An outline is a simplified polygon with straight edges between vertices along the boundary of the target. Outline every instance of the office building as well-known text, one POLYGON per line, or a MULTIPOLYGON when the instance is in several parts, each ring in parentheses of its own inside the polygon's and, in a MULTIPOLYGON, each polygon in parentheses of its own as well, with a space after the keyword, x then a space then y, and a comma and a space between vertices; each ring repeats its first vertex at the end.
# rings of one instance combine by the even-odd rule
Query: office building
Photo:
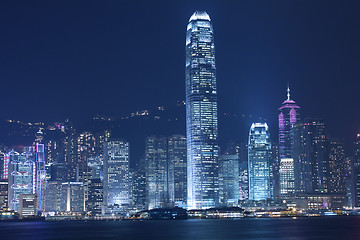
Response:
POLYGON ((266 123, 252 123, 249 134, 248 151, 249 194, 249 199, 257 201, 261 200, 265 200, 269 199, 273 197, 272 180, 271 171, 272 166, 270 165, 271 159, 271 148, 270 135, 268 127, 266 123))
POLYGON ((36 216, 37 214, 37 195, 35 194, 20 194, 19 197, 19 214, 21 218, 31 217, 32 216, 36 216))
POLYGON ((326 150, 326 128, 324 120, 320 119, 313 119, 307 118, 294 124, 294 153, 295 189, 297 194, 324 193, 328 193, 328 158, 326 150))
POLYGON ((151 136, 146 139, 145 147, 146 171, 146 180, 147 186, 146 191, 147 207, 150 211, 150 209, 166 207, 170 205, 168 179, 168 156, 167 152, 168 148, 167 143, 167 138, 163 137, 151 136))
POLYGON ((187 142, 187 166, 188 170, 187 175, 187 195, 188 209, 204 209, 214 207, 218 204, 219 200, 218 165, 218 157, 219 153, 218 144, 218 127, 217 104, 216 70, 215 63, 215 53, 214 34, 212 24, 209 16, 206 12, 200 11, 196 11, 191 17, 187 26, 186 39, 186 120, 187 142))
POLYGON ((113 209, 115 211, 122 212, 126 210, 129 206, 130 202, 129 195, 130 188, 129 181, 129 142, 119 139, 112 139, 104 144, 104 148, 103 152, 104 156, 104 174, 103 178, 104 188, 104 203, 105 207, 113 209))
POLYGON ((30 151, 30 148, 26 147, 24 152, 20 153, 12 151, 7 154, 9 157, 9 167, 8 172, 9 190, 9 194, 8 198, 9 202, 9 208, 12 210, 19 211, 19 200, 20 194, 36 194, 36 169, 34 160, 33 155, 30 151))
MULTIPOLYGON (((282 104, 282 105, 279 109, 280 112, 278 116, 279 124, 279 144, 280 166, 283 158, 287 160, 283 161, 284 167, 288 165, 291 161, 293 165, 295 160, 288 160, 293 159, 294 141, 294 134, 293 130, 294 126, 299 120, 299 112, 300 108, 294 101, 290 99, 290 90, 288 86, 287 93, 287 98, 282 104)), ((295 184, 284 184, 284 182, 281 184, 280 182, 280 198, 287 198, 295 195, 295 184), (281 189, 281 186, 285 186, 288 187, 285 189, 281 189), (293 190, 289 188, 290 186, 294 186, 293 190), (286 195, 281 194, 282 192, 285 193, 286 191, 286 195)), ((286 167, 287 171, 294 171, 294 165, 291 169, 286 167)), ((291 177, 295 173, 290 173, 291 177)))
POLYGON ((179 135, 174 135, 169 138, 168 143, 168 170, 169 174, 168 178, 169 184, 169 196, 170 202, 179 207, 186 207, 187 201, 187 172, 186 141, 186 137, 179 135))
POLYGON ((8 209, 8 180, 4 179, 1 179, 0 182, 0 210, 7 209, 8 209))
POLYGON ((84 204, 85 206, 84 195, 84 184, 81 182, 64 182, 66 183, 62 183, 61 187, 60 200, 60 211, 64 212, 68 212, 79 213, 83 212, 85 209, 84 204))
POLYGON ((62 183, 60 182, 55 181, 51 181, 49 182, 48 182, 44 192, 45 192, 44 209, 45 212, 58 212, 60 211, 61 193, 62 187, 62 183))
POLYGON ((219 155, 219 190, 220 204, 224 206, 238 206, 239 198, 240 198, 239 193, 239 159, 237 155, 219 155))

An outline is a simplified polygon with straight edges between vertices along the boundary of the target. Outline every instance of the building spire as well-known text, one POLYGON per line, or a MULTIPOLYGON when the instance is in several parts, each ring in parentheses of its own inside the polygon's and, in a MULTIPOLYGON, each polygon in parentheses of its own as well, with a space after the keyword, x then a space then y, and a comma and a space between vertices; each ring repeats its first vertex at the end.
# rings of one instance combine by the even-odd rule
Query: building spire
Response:
POLYGON ((290 91, 289 84, 288 82, 287 93, 287 101, 291 100, 290 99, 290 91))

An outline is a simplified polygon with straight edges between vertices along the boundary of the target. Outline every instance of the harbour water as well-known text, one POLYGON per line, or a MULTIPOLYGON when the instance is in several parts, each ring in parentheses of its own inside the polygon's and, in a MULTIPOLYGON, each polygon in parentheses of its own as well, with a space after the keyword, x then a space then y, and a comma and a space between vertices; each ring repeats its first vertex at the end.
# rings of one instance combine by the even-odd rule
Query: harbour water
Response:
POLYGON ((197 219, 166 221, 160 220, 130 221, 132 220, 118 221, 71 221, 49 222, 0 222, 0 240, 34 239, 38 240, 59 239, 88 239, 86 240, 117 239, 125 240, 132 239, 145 239, 150 240, 155 239, 178 240, 188 239, 201 240, 209 240, 258 239, 285 239, 289 240, 316 239, 360 239, 360 217, 338 217, 287 218, 248 218, 233 220, 209 219, 195 220, 197 219))

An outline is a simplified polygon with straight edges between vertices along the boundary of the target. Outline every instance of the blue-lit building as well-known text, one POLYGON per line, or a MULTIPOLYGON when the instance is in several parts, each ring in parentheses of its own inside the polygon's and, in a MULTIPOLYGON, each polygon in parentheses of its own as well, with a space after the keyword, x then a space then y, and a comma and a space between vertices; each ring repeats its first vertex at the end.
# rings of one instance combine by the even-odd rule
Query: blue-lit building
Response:
POLYGON ((129 194, 130 189, 129 176, 129 142, 119 139, 112 139, 104 144, 104 148, 103 152, 104 156, 104 174, 103 178, 104 186, 104 199, 105 207, 117 212, 124 212, 128 208, 130 203, 129 194))
POLYGON ((215 50, 213 29, 209 15, 205 12, 201 11, 196 11, 191 17, 187 26, 186 41, 186 119, 187 141, 187 196, 188 209, 203 209, 213 207, 217 205, 219 201, 218 160, 219 151, 218 146, 218 128, 217 105, 216 71, 215 62, 215 50))
POLYGON ((167 138, 159 136, 153 136, 146 138, 145 147, 146 169, 146 199, 148 211, 155 208, 161 208, 169 206, 170 202, 169 200, 168 181, 168 167, 167 138))
POLYGON ((238 155, 219 155, 219 194, 220 204, 224 206, 237 206, 239 201, 240 196, 239 195, 240 191, 239 187, 239 159, 238 155))
POLYGON ((13 151, 9 152, 7 155, 9 158, 8 174, 9 188, 8 194, 9 208, 12 210, 19 211, 19 200, 21 194, 36 194, 36 170, 34 158, 32 153, 30 147, 26 147, 24 152, 20 153, 13 151))
POLYGON ((271 157, 271 148, 270 135, 267 123, 252 123, 249 134, 248 151, 249 193, 249 199, 257 201, 261 200, 265 200, 273 197, 272 181, 271 170, 272 167, 270 163, 271 157))

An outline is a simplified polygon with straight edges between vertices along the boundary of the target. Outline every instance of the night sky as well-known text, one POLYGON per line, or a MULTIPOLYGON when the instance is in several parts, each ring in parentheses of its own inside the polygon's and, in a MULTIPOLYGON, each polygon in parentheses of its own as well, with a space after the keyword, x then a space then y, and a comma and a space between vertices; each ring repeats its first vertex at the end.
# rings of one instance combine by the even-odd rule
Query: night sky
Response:
MULTIPOLYGON (((289 81, 291 96, 302 108, 302 117, 324 117, 331 135, 352 140, 355 133, 360 132, 359 92, 360 88, 360 1, 268 1, 98 1, 1 1, 0 6, 0 104, 1 108, 0 119, 17 119, 27 121, 60 121, 66 118, 76 121, 81 121, 97 114, 119 116, 134 111, 162 105, 170 105, 185 99, 185 32, 188 21, 194 10, 205 10, 210 14, 214 28, 215 36, 219 113, 244 114, 266 118, 272 128, 277 128, 277 109, 286 98, 286 88, 289 81)), ((250 126, 235 126, 246 129, 250 126)))

